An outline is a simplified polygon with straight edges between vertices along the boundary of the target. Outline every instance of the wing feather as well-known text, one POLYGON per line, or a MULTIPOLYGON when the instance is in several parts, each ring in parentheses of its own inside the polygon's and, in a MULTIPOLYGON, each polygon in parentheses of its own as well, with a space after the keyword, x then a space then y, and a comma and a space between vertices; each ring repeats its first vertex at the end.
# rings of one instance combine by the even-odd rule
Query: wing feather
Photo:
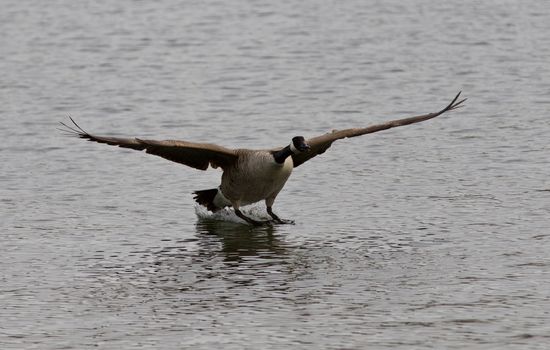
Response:
POLYGON ((166 159, 201 170, 207 170, 208 166, 225 168, 232 165, 238 159, 238 154, 234 150, 213 144, 205 143, 197 143, 173 140, 166 140, 160 141, 135 138, 125 138, 98 136, 94 135, 88 133, 78 126, 74 120, 70 118, 75 127, 71 126, 64 123, 60 123, 65 127, 64 131, 74 134, 81 138, 86 139, 90 141, 142 151, 144 150, 149 154, 157 155, 166 159))
POLYGON ((329 133, 306 140, 310 147, 310 151, 293 155, 294 168, 298 166, 320 154, 324 153, 327 149, 331 147, 332 143, 340 139, 359 136, 392 128, 420 122, 434 118, 446 112, 462 107, 463 103, 467 99, 463 99, 457 102, 457 101, 461 93, 460 91, 451 102, 444 108, 440 111, 421 115, 402 119, 394 120, 383 123, 370 126, 363 128, 355 128, 340 130, 335 130, 329 133))

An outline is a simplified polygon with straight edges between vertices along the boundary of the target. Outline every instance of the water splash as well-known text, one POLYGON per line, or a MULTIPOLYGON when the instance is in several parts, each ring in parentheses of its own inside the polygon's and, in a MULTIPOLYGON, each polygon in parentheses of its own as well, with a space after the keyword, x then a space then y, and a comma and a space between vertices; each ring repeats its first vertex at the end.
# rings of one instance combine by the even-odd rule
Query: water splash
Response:
MULTIPOLYGON (((207 210, 204 206, 196 204, 195 207, 195 212, 199 220, 216 221, 230 222, 242 224, 247 223, 236 215, 233 209, 229 208, 225 208, 221 210, 214 213, 207 210)), ((240 208, 243 214, 255 220, 260 221, 265 221, 271 219, 262 207, 258 206, 249 206, 251 207, 240 208)))

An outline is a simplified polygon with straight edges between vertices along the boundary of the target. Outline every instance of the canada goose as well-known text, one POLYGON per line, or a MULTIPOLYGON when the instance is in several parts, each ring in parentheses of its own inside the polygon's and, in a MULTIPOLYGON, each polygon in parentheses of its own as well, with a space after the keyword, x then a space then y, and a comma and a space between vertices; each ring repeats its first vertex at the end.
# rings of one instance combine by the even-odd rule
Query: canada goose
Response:
POLYGON ((73 119, 69 117, 74 127, 61 122, 67 132, 90 141, 138 150, 155 155, 201 170, 206 170, 209 166, 223 169, 221 184, 218 188, 194 191, 196 202, 213 212, 229 206, 233 207, 236 215, 252 225, 260 225, 264 223, 245 216, 240 210, 242 206, 265 200, 268 213, 276 223, 290 223, 291 221, 280 219, 272 210, 273 203, 289 177, 293 169, 327 150, 334 141, 344 138, 353 137, 428 120, 449 111, 459 108, 466 99, 458 100, 460 91, 448 106, 437 112, 391 121, 363 128, 355 128, 333 131, 307 140, 300 136, 294 137, 288 146, 266 150, 230 149, 213 144, 171 140, 158 141, 133 138, 125 138, 98 136, 90 134, 82 129, 73 119))

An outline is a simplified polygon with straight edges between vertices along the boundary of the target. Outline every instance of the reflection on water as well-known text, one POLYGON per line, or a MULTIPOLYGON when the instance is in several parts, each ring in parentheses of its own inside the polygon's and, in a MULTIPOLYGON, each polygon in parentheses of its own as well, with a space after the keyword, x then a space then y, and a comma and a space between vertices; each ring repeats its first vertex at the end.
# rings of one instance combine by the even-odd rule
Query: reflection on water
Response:
POLYGON ((276 234, 277 226, 269 225, 261 227, 251 227, 245 224, 234 224, 226 222, 214 220, 199 220, 196 226, 198 236, 200 241, 199 246, 204 249, 211 250, 216 246, 221 245, 220 253, 224 255, 226 262, 240 262, 247 257, 254 257, 268 259, 278 257, 285 254, 285 247, 286 243, 278 238, 276 234))

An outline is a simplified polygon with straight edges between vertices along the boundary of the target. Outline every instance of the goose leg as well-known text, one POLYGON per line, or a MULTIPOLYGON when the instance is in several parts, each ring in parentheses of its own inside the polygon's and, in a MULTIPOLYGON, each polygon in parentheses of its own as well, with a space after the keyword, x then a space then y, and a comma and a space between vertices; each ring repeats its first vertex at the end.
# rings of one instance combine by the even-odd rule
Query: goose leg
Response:
POLYGON ((274 221, 280 224, 293 224, 296 223, 292 220, 288 220, 279 218, 272 210, 272 208, 271 206, 267 206, 267 213, 272 217, 274 221))
POLYGON ((251 224, 255 226, 261 226, 266 223, 269 223, 255 220, 244 215, 239 209, 235 208, 234 210, 236 215, 240 218, 251 224))

